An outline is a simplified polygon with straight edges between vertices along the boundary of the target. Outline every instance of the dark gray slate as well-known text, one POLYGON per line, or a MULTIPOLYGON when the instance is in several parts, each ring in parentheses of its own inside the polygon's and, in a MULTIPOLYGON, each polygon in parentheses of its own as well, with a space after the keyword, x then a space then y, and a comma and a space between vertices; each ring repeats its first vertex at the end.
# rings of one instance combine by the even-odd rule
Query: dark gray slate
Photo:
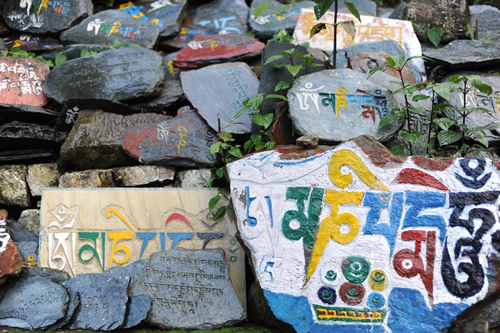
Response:
POLYGON ((174 106, 183 99, 184 93, 182 90, 181 85, 179 80, 166 80, 164 89, 163 93, 159 96, 151 100, 134 104, 133 103, 132 107, 143 112, 154 112, 163 111, 170 107, 174 106))
POLYGON ((155 97, 163 91, 165 76, 162 57, 155 52, 144 48, 136 48, 126 47, 103 52, 89 57, 70 60, 55 68, 48 75, 44 85, 46 96, 62 103, 71 99, 103 99, 124 101, 155 97))
MULTIPOLYGON (((196 37, 199 36, 203 36, 216 34, 220 31, 218 29, 206 26, 204 27, 197 25, 189 24, 191 25, 183 25, 179 33, 175 36, 168 38, 160 40, 160 47, 179 49, 184 47, 196 37)), ((175 55, 171 57, 172 61, 175 55)))
POLYGON ((71 289, 67 289, 67 292, 69 296, 69 301, 63 318, 62 318, 49 328, 51 330, 57 330, 62 328, 66 326, 71 320, 75 314, 76 311, 80 305, 80 296, 76 290, 71 289))
MULTIPOLYGON (((368 14, 373 16, 377 16, 377 4, 374 2, 370 0, 352 0, 348 2, 350 2, 353 4, 360 13, 360 14, 364 15, 368 14)), ((348 10, 346 5, 345 5, 344 1, 338 1, 338 9, 341 10, 348 10)), ((330 7, 329 11, 334 11, 335 7, 335 3, 330 7)))
POLYGON ((485 67, 496 67, 500 66, 500 43, 493 43, 486 44, 480 40, 454 40, 443 47, 438 49, 425 51, 424 55, 436 61, 437 64, 441 64, 455 69, 485 67))
POLYGON ((492 6, 486 5, 476 5, 469 7, 471 13, 477 17, 477 28, 478 38, 482 38, 488 36, 493 33, 497 33, 500 32, 500 9, 492 6))
POLYGON ((123 325, 123 328, 130 328, 136 326, 141 323, 145 319, 146 319, 149 312, 151 308, 152 302, 152 297, 145 295, 138 296, 133 296, 129 297, 128 312, 123 325))
POLYGON ((21 224, 16 221, 14 221, 8 220, 7 228, 10 234, 12 239, 15 243, 20 242, 37 242, 39 239, 39 235, 34 233, 30 231, 21 224))
POLYGON ((282 12, 284 4, 274 0, 255 0, 251 3, 249 25, 252 31, 259 39, 268 39, 272 38, 275 32, 283 29, 287 30, 291 34, 292 34, 298 20, 302 8, 314 7, 317 3, 310 1, 306 1, 296 2, 290 5, 286 5, 286 10, 284 14, 282 12), (255 9, 264 3, 268 3, 269 5, 261 16, 255 18, 255 9), (280 15, 285 18, 279 17, 280 15))
POLYGON ((93 51, 98 53, 109 50, 112 48, 106 45, 92 44, 71 44, 73 45, 68 45, 61 48, 41 55, 45 59, 55 61, 56 56, 59 54, 65 55, 68 61, 73 59, 80 58, 83 50, 85 49, 93 51))
POLYGON ((0 150, 7 148, 11 149, 18 148, 25 146, 29 146, 31 148, 58 148, 62 144, 66 137, 66 133, 54 129, 47 126, 29 123, 25 123, 17 121, 12 121, 14 122, 7 123, 0 126, 0 150))
MULTIPOLYGON (((386 64, 385 57, 401 54, 406 54, 405 50, 395 41, 391 39, 388 39, 383 41, 369 42, 354 44, 340 50, 337 56, 337 68, 347 68, 347 60, 343 51, 347 52, 349 58, 353 69, 368 74, 371 69, 386 64)), ((422 81, 422 77, 417 66, 413 62, 409 62, 409 69, 403 71, 404 77, 406 83, 419 83, 422 81)), ((389 74, 395 76, 396 80, 399 80, 399 73, 386 68, 384 71, 389 74)))
POLYGON ((135 114, 128 116, 123 116, 105 112, 98 110, 83 110, 80 111, 76 122, 63 145, 61 146, 60 155, 63 162, 78 169, 108 168, 116 166, 131 165, 134 161, 127 156, 121 148, 123 137, 128 128, 137 125, 165 121, 172 117, 153 113, 135 114))
POLYGON ((204 250, 189 250, 181 248, 177 248, 172 250, 153 254, 142 272, 139 280, 132 289, 132 295, 150 295, 153 301, 151 310, 148 316, 147 322, 162 328, 197 329, 210 329, 230 325, 245 319, 245 311, 237 297, 230 280, 222 249, 204 250))
POLYGON ((8 290, 0 303, 0 326, 7 326, 33 330, 46 328, 64 316, 66 305, 69 299, 66 291, 64 288, 48 279, 40 277, 32 277, 24 280, 8 290))
POLYGON ((45 7, 41 1, 31 1, 5 0, 2 12, 5 22, 11 29, 15 30, 37 34, 56 33, 68 28, 76 21, 87 16, 92 14, 93 8, 93 4, 91 0, 85 0, 71 1, 67 0, 56 2, 52 2, 47 1, 45 7))
POLYGON ((248 5, 246 4, 245 0, 215 0, 201 6, 197 10, 197 14, 201 13, 205 11, 222 10, 235 14, 239 16, 242 23, 246 25, 248 21, 249 9, 248 5))
POLYGON ((23 263, 26 263, 30 265, 34 265, 38 263, 38 242, 18 242, 16 243, 15 243, 23 259, 23 263))
POLYGON ((221 32, 225 33, 229 33, 244 34, 247 30, 247 25, 242 22, 239 16, 235 13, 220 9, 205 9, 205 10, 197 12, 196 16, 193 18, 193 22, 197 25, 204 27, 214 28, 221 32))
POLYGON ((167 37, 177 34, 180 30, 182 21, 186 15, 187 5, 187 0, 148 0, 144 1, 138 1, 137 4, 129 2, 122 4, 119 8, 133 17, 139 20, 154 22, 161 32, 161 37, 167 37))
POLYGON ((124 321, 128 302, 127 289, 129 282, 129 277, 116 277, 104 274, 81 274, 61 284, 69 291, 77 292, 80 297, 80 305, 77 310, 74 317, 68 327, 70 329, 80 329, 103 330, 107 331, 116 329, 122 326, 124 321))
POLYGON ((53 37, 43 36, 38 36, 26 34, 13 33, 8 36, 4 38, 5 46, 8 49, 18 48, 22 50, 33 52, 38 51, 45 51, 57 49, 63 47, 59 40, 53 37))
POLYGON ((39 107, 27 105, 0 104, 0 118, 4 121, 8 121, 6 122, 17 120, 23 121, 28 121, 31 123, 35 123, 46 124, 51 122, 55 120, 60 116, 59 112, 48 110, 39 107))
POLYGON ((209 149, 212 144, 218 140, 216 134, 197 113, 188 106, 179 110, 177 117, 170 120, 152 124, 139 125, 129 128, 124 136, 122 148, 125 152, 142 163, 147 164, 163 164, 174 165, 183 167, 192 166, 207 166, 212 164, 215 159, 214 155, 209 153, 209 149))
POLYGON ((235 121, 232 120, 233 117, 242 106, 243 101, 258 94, 259 81, 256 75, 246 63, 227 63, 225 64, 208 66, 200 69, 181 73, 181 81, 183 90, 187 98, 211 127, 217 131, 224 130, 231 133, 250 133, 252 124, 252 117, 247 114, 240 117, 235 121))
POLYGON ((129 264, 125 266, 115 266, 108 269, 103 272, 105 274, 110 274, 114 276, 123 277, 130 277, 129 290, 130 290, 138 279, 142 271, 146 265, 149 259, 142 259, 129 264))
POLYGON ((383 128, 379 127, 380 119, 391 112, 393 108, 399 106, 389 90, 366 79, 366 75, 350 69, 339 69, 335 70, 328 70, 303 76, 296 80, 287 95, 289 102, 290 116, 298 134, 317 133, 320 141, 337 142, 345 141, 361 135, 370 135, 383 142, 393 138, 402 125, 402 121, 397 123, 393 123, 383 128))
POLYGON ((159 37, 159 29, 148 21, 134 19, 128 14, 118 10, 106 10, 87 18, 77 25, 61 33, 60 37, 61 41, 82 44, 98 44, 111 45, 115 39, 126 44, 136 44, 148 48, 153 48, 159 37))
POLYGON ((180 73, 187 70, 188 69, 179 68, 174 65, 173 62, 174 59, 178 53, 178 52, 168 54, 164 59, 164 62, 166 77, 167 80, 179 80, 180 78, 180 73))

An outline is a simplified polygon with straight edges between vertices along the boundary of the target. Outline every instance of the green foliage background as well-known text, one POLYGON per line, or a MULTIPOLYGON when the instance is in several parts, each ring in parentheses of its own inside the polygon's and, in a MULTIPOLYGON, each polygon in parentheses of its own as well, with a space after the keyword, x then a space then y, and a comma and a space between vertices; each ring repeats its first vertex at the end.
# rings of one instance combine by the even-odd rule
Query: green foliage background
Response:
MULTIPOLYGON (((468 4, 471 5, 490 5, 500 9, 500 0, 467 0, 468 4)), ((397 6, 400 2, 401 4, 402 0, 374 0, 372 1, 376 2, 379 7, 391 8, 397 6)), ((281 0, 279 1, 283 3, 288 3, 292 1, 292 0, 281 0)), ((297 0, 293 0, 294 1, 299 1, 297 0)))

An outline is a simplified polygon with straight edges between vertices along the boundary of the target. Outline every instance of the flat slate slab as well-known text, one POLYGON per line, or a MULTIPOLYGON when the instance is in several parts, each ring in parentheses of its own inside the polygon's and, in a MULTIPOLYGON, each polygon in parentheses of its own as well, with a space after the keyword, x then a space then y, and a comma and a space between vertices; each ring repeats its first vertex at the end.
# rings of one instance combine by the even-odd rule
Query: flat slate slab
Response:
POLYGON ((0 151, 7 149, 22 149, 23 146, 28 146, 33 149, 37 148, 58 149, 62 144, 66 138, 67 134, 64 132, 48 126, 30 123, 27 123, 16 121, 11 122, 0 125, 0 151))
POLYGON ((44 51, 57 49, 63 47, 59 40, 53 37, 45 36, 38 36, 26 34, 21 34, 13 33, 4 38, 5 46, 7 49, 11 50, 14 48, 18 48, 25 51, 35 52, 36 51, 44 51))
POLYGON ((246 63, 228 63, 209 66, 196 70, 181 73, 181 84, 186 97, 194 107, 198 109, 200 114, 215 131, 224 130, 231 133, 251 133, 252 119, 250 115, 243 115, 233 122, 232 118, 243 105, 243 101, 258 94, 259 81, 256 75, 246 63))
POLYGON ((197 8, 197 14, 207 11, 223 10, 237 15, 240 19, 242 23, 246 25, 248 21, 249 8, 245 0, 214 0, 197 8))
POLYGON ((80 58, 83 50, 93 51, 98 53, 104 51, 110 50, 112 46, 97 44, 72 44, 60 48, 55 50, 51 52, 45 53, 41 55, 44 59, 55 61, 56 56, 59 54, 65 55, 68 61, 73 59, 80 58))
POLYGON ((350 69, 339 69, 335 70, 327 70, 303 76, 296 80, 287 95, 289 102, 289 111, 294 126, 298 134, 317 133, 321 141, 340 142, 362 135, 370 135, 382 142, 388 141, 395 136, 402 125, 402 119, 383 128, 379 127, 381 118, 391 113, 393 108, 399 107, 391 92, 385 88, 366 79, 366 75, 350 69))
POLYGON ((204 27, 192 24, 189 25, 183 25, 180 30, 180 31, 176 36, 161 40, 160 43, 161 46, 170 48, 179 49, 184 47, 196 37, 218 34, 218 29, 208 26, 204 27))
POLYGON ((196 38, 190 42, 177 53, 173 61, 174 66, 185 68, 195 68, 206 65, 216 63, 234 61, 240 59, 254 56, 259 54, 265 45, 254 38, 236 34, 201 36, 196 38))
POLYGON ((469 7, 470 12, 477 17, 477 30, 478 38, 482 39, 483 38, 495 32, 500 33, 500 9, 492 6, 486 5, 474 5, 469 7))
POLYGON ((166 79, 163 91, 159 96, 149 100, 143 102, 135 103, 130 107, 141 111, 142 112, 156 112, 165 111, 171 107, 173 107, 179 102, 184 99, 184 93, 182 90, 181 85, 179 80, 172 80, 166 79))
POLYGON ((247 31, 247 25, 241 21, 240 17, 235 13, 230 12, 220 8, 218 9, 206 9, 202 11, 197 11, 197 12, 193 19, 193 23, 200 26, 213 28, 222 33, 243 34, 247 31))
POLYGON ((6 293, 0 303, 0 326, 6 326, 32 330, 42 330, 53 324, 64 316, 69 297, 65 289, 56 283, 46 278, 40 277, 30 277, 21 281, 10 288, 6 293))
POLYGON ((256 153, 227 165, 240 236, 251 253, 256 276, 271 309, 277 318, 293 326, 296 332, 439 332, 448 328, 458 315, 496 290, 499 272, 491 269, 497 257, 500 233, 497 208, 500 180, 499 161, 480 158, 434 159, 417 156, 402 158, 393 155, 380 143, 368 136, 362 136, 333 148, 322 146, 314 150, 294 148, 256 153))
POLYGON ((159 37, 159 29, 148 21, 134 19, 128 14, 118 10, 105 10, 89 17, 84 20, 77 25, 61 33, 60 37, 61 41, 82 44, 100 44, 111 45, 115 39, 126 44, 136 44, 146 48, 153 48, 159 37))
POLYGON ((449 43, 444 47, 433 50, 429 50, 425 51, 424 55, 432 59, 438 63, 454 69, 468 68, 487 67, 492 68, 500 66, 500 43, 496 42, 493 42, 486 44, 481 40, 467 40, 455 40, 449 43))
POLYGON ((165 77, 162 57, 155 52, 144 48, 137 48, 125 47, 102 52, 96 55, 68 61, 50 71, 45 82, 45 92, 48 97, 62 103, 71 99, 102 99, 124 101, 142 98, 154 97, 162 93, 165 77))
POLYGON ((179 248, 166 252, 154 253, 132 289, 132 295, 149 295, 152 299, 152 307, 146 321, 150 324, 164 328, 189 329, 211 329, 230 325, 244 320, 246 316, 245 311, 237 297, 230 280, 222 249, 202 250, 191 250, 179 248))
POLYGON ((8 57, 0 57, 0 75, 2 79, 0 83, 0 99, 3 104, 15 104, 28 105, 40 107, 44 106, 48 101, 43 91, 43 84, 50 70, 48 66, 40 61, 32 58, 8 57))
POLYGON ((29 0, 25 1, 11 0, 5 0, 3 6, 2 13, 6 24, 13 30, 28 32, 36 34, 57 33, 70 27, 76 21, 92 14, 93 10, 93 4, 91 0, 78 0, 72 1, 68 0, 56 1, 35 1, 29 0))
POLYGON ((166 164, 180 166, 210 166, 215 160, 215 156, 209 153, 210 146, 214 143, 218 141, 217 135, 200 116, 197 112, 189 107, 184 107, 178 111, 178 115, 175 118, 156 123, 135 126, 128 129, 125 134, 123 140, 122 149, 129 155, 143 163, 148 164, 166 164))

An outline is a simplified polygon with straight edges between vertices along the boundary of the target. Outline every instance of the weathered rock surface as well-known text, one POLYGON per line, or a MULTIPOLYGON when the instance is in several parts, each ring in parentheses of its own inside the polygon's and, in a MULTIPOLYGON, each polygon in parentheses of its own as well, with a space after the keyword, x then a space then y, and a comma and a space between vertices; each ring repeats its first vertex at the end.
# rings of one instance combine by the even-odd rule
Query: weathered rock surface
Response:
POLYGON ((259 85, 259 80, 248 65, 244 63, 229 63, 227 64, 214 65, 191 71, 181 73, 181 83, 187 98, 211 127, 217 131, 224 130, 231 133, 250 133, 252 124, 252 117, 247 114, 242 115, 235 122, 233 118, 241 107, 243 107, 243 101, 257 94, 259 85))
POLYGON ((35 164, 28 166, 27 181, 32 196, 41 196, 43 188, 57 187, 58 186, 60 174, 56 163, 51 163, 49 164, 35 164))
POLYGON ((424 52, 424 56, 431 58, 438 63, 454 69, 468 68, 489 67, 500 66, 500 43, 494 42, 486 44, 481 40, 467 40, 454 40, 443 47, 435 50, 428 50, 424 52))
POLYGON ((222 9, 206 9, 202 11, 198 11, 193 19, 193 23, 200 26, 205 27, 213 28, 217 30, 217 33, 221 32, 222 33, 244 34, 247 30, 247 25, 242 22, 240 18, 237 14, 226 11, 226 8, 222 9))
POLYGON ((492 6, 486 5, 477 5, 469 7, 471 13, 477 17, 477 30, 478 38, 483 38, 489 36, 491 33, 500 32, 500 9, 492 6))
POLYGON ((65 1, 61 1, 57 2, 53 1, 36 2, 28 1, 6 0, 3 5, 2 12, 5 22, 11 29, 36 34, 57 33, 70 27, 76 21, 93 13, 93 4, 91 0, 65 1))
POLYGON ((40 210, 38 209, 28 209, 22 211, 17 223, 21 224, 22 226, 31 232, 36 235, 39 235, 40 231, 40 210))
POLYGON ((163 60, 156 52, 143 48, 136 48, 124 47, 107 51, 88 57, 70 60, 55 68, 50 72, 45 82, 45 92, 47 96, 61 103, 73 99, 103 99, 124 101, 157 96, 162 92, 165 79, 163 60), (87 89, 80 89, 83 85, 87 89))
POLYGON ((133 160, 129 158, 121 148, 123 138, 128 128, 142 124, 165 121, 172 117, 154 113, 136 114, 128 116, 123 116, 105 112, 98 110, 83 110, 79 112, 77 121, 61 148, 60 153, 61 159, 66 163, 79 169, 106 168, 132 164, 133 160))
POLYGON ((184 94, 179 80, 166 80, 164 88, 162 93, 157 97, 153 99, 143 102, 136 103, 130 106, 134 107, 133 108, 141 110, 143 112, 157 112, 162 111, 174 106, 179 103, 184 98, 184 94))
POLYGON ((6 226, 7 220, 7 212, 1 208, 0 213, 0 285, 4 283, 6 276, 11 275, 16 275, 21 272, 22 264, 22 258, 18 250, 10 236, 9 231, 6 226))
POLYGON ((4 147, 8 147, 11 149, 17 149, 23 146, 30 146, 33 148, 37 148, 58 149, 66 137, 66 133, 47 126, 16 121, 11 121, 13 122, 6 123, 0 126, 0 142, 4 147))
POLYGON ((123 324, 123 328, 130 328, 135 326, 139 324, 146 319, 152 305, 152 297, 145 295, 138 296, 133 296, 129 297, 128 311, 127 315, 123 324))
POLYGON ((388 90, 367 80, 363 74, 349 69, 339 69, 337 70, 328 70, 303 76, 296 80, 287 95, 290 105, 290 115, 295 128, 299 134, 312 133, 317 133, 320 140, 334 142, 344 141, 362 135, 372 135, 378 140, 383 142, 393 138, 401 126, 402 122, 391 124, 383 128, 379 127, 380 119, 391 112, 392 108, 397 107, 394 97, 388 90))
POLYGON ((67 45, 50 52, 42 54, 42 57, 45 59, 55 61, 56 55, 60 54, 64 55, 68 60, 79 58, 82 56, 82 51, 86 50, 99 53, 100 52, 111 50, 111 46, 98 44, 70 44, 72 45, 67 45))
POLYGON ((59 182, 59 188, 90 188, 115 187, 112 170, 111 169, 105 170, 95 169, 97 170, 88 170, 76 172, 68 172, 61 175, 59 182))
MULTIPOLYGON (((368 14, 373 16, 377 16, 377 5, 374 1, 368 0, 353 0, 351 1, 350 1, 356 8, 360 13, 365 15, 368 14)), ((340 1, 339 3, 338 1, 338 9, 344 11, 348 10, 348 9, 344 2, 340 1)), ((335 4, 334 4, 330 7, 329 11, 334 11, 335 4)))
POLYGON ((317 134, 315 133, 308 133, 296 139, 296 145, 300 147, 312 149, 317 148, 319 144, 319 138, 317 134))
POLYGON ((29 192, 26 180, 27 167, 23 165, 6 165, 4 166, 0 166, 0 203, 10 205, 22 207, 29 207, 30 203, 29 192))
POLYGON ((184 47, 196 37, 209 35, 213 35, 218 34, 219 30, 215 28, 207 26, 202 26, 191 24, 193 25, 183 25, 179 33, 174 37, 167 38, 160 41, 160 45, 171 48, 179 49, 184 47))
POLYGON ((143 166, 122 167, 114 169, 113 172, 114 178, 118 186, 132 187, 136 186, 155 185, 161 185, 173 180, 175 175, 175 169, 171 167, 157 166, 143 166))
POLYGON ((128 129, 125 134, 123 139, 122 150, 143 164, 168 164, 180 166, 209 165, 215 160, 215 157, 209 153, 209 149, 212 144, 218 140, 216 134, 197 113, 189 107, 185 107, 178 111, 178 116, 172 119, 159 122, 135 126, 128 129))
POLYGON ((38 107, 25 105, 0 104, 0 113, 2 120, 7 122, 16 120, 23 121, 28 121, 31 123, 46 124, 54 121, 60 116, 59 112, 48 110, 38 107))
POLYGON ((201 168, 203 169, 199 169, 185 170, 176 172, 175 181, 174 186, 182 188, 206 188, 208 182, 211 177, 215 177, 215 172, 211 169, 205 169, 201 168))
POLYGON ((207 11, 212 11, 223 10, 237 15, 240 19, 242 23, 246 25, 248 20, 249 8, 247 4, 244 0, 215 0, 201 6, 197 8, 197 13, 201 13, 207 11))

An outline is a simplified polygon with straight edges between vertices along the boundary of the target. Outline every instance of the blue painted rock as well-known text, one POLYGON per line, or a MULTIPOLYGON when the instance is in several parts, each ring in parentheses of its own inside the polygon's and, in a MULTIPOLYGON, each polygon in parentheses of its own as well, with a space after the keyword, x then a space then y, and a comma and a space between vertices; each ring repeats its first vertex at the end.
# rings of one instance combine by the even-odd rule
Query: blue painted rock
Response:
POLYGON ((68 28, 75 22, 92 14, 93 8, 92 0, 82 0, 74 1, 66 0, 58 1, 54 0, 42 1, 35 1, 29 0, 25 1, 9 0, 5 0, 3 6, 2 13, 6 24, 14 30, 28 32, 36 34, 57 33, 68 28))
POLYGON ((246 25, 248 21, 249 8, 245 1, 246 0, 215 0, 199 7, 196 12, 198 14, 207 11, 222 10, 238 15, 242 23, 246 25))
POLYGON ((490 270, 500 251, 500 226, 497 204, 500 194, 500 161, 475 158, 437 160, 421 157, 399 159, 372 138, 363 136, 334 147, 320 147, 314 150, 283 148, 257 153, 227 165, 240 237, 251 252, 257 278, 269 305, 277 318, 293 326, 297 332, 438 332, 449 326, 459 314, 497 289, 498 277, 490 270))
POLYGON ((327 70, 303 76, 296 80, 287 95, 290 107, 290 114, 294 126, 299 134, 317 133, 321 141, 340 142, 362 135, 372 135, 378 140, 384 142, 394 137, 403 124, 402 119, 383 127, 379 126, 381 118, 392 113, 392 109, 399 106, 389 90, 366 79, 366 75, 349 69, 338 69, 336 70, 327 70))
POLYGON ((4 38, 5 47, 10 50, 14 48, 18 48, 25 51, 35 52, 36 51, 44 51, 57 49, 63 46, 59 41, 59 40, 53 37, 42 36, 38 36, 26 34, 20 34, 14 33, 4 38))
POLYGON ((63 42, 82 44, 100 44, 111 45, 115 40, 126 44, 136 44, 148 48, 154 48, 159 37, 159 29, 148 21, 136 20, 126 13, 118 10, 107 10, 98 13, 87 18, 75 26, 61 33, 60 38, 63 42))
POLYGON ((240 18, 236 13, 230 12, 223 9, 212 9, 214 10, 205 9, 205 10, 197 12, 192 21, 197 25, 204 27, 208 27, 216 29, 222 33, 244 34, 247 30, 247 26, 240 18))

